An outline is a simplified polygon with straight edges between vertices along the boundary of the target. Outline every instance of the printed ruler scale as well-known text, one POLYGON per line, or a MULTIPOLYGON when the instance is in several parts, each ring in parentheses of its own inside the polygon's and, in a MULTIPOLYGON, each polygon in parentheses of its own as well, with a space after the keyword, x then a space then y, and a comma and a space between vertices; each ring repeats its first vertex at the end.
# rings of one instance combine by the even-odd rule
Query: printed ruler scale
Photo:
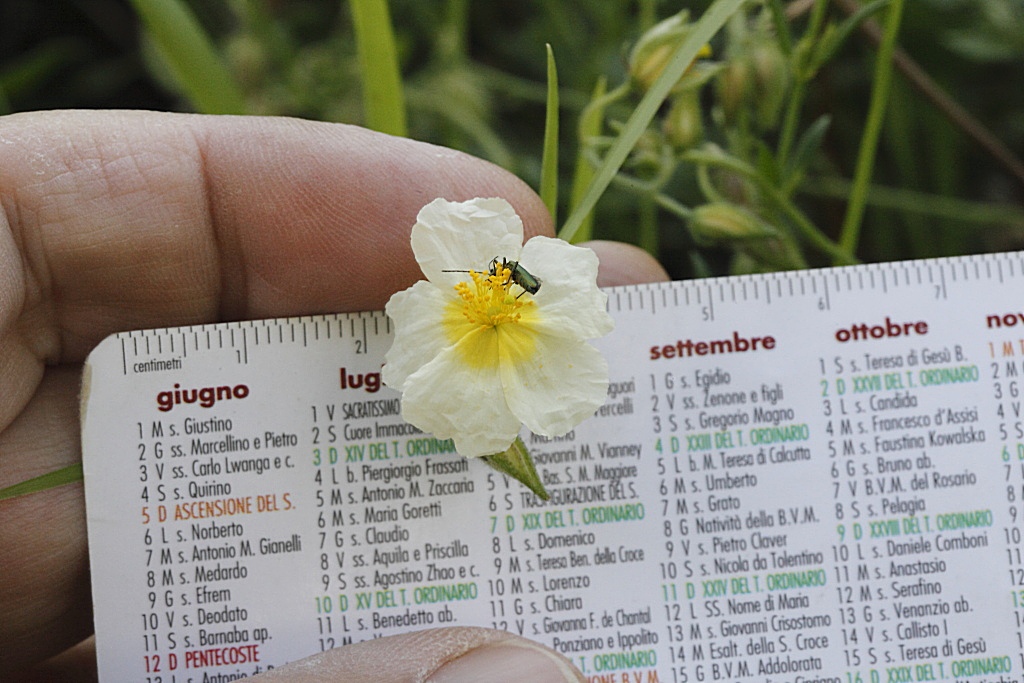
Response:
POLYGON ((552 646, 598 682, 1024 681, 1024 415, 1024 254, 1014 253, 607 289, 616 330, 596 344, 610 361, 611 381, 607 405, 563 439, 523 437, 553 498, 547 504, 479 462, 462 459, 446 443, 401 422, 397 394, 380 384, 379 370, 391 339, 389 320, 380 312, 244 322, 124 333, 107 338, 89 357, 83 391, 83 454, 98 655, 102 681, 232 681, 344 643, 448 624, 503 628, 552 646))

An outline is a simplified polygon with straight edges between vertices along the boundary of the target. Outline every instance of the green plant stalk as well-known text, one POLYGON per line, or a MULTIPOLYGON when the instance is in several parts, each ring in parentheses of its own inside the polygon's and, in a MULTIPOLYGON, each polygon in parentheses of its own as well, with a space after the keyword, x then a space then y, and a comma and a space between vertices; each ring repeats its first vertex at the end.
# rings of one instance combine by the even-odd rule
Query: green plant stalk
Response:
MULTIPOLYGON (((789 98, 786 112, 784 116, 777 157, 780 168, 785 168, 790 151, 796 136, 796 131, 799 124, 800 115, 806 95, 806 85, 811 75, 806 72, 806 65, 800 64, 794 70, 794 86, 789 98)), ((828 4, 827 0, 818 0, 814 6, 807 31, 808 35, 817 37, 820 32, 828 4)), ((804 55, 805 60, 810 57, 804 55)))
POLYGON ((132 4, 159 52, 184 94, 200 113, 219 114, 242 114, 246 112, 246 105, 240 90, 209 38, 188 7, 180 0, 131 0, 132 4))
MULTIPOLYGON (((883 140, 899 178, 899 186, 918 191, 925 186, 921 178, 918 147, 921 142, 918 126, 920 113, 911 98, 908 89, 900 83, 894 83, 890 93, 890 105, 887 109, 883 140)), ((904 212, 898 219, 903 223, 912 255, 919 257, 938 255, 935 251, 937 245, 928 222, 920 214, 904 212)), ((870 190, 868 202, 872 204, 870 190)), ((933 145, 939 141, 931 138, 933 145)))
POLYGON ((790 95, 783 123, 777 155, 778 163, 780 168, 785 168, 795 138, 803 103, 806 97, 806 81, 797 77, 790 95))
POLYGON ((558 181, 559 101, 557 68, 552 48, 547 43, 547 95, 545 125, 541 168, 540 191, 540 196, 555 224, 557 224, 558 181))
POLYGON ((621 133, 613 144, 579 204, 569 217, 559 232, 559 237, 567 241, 572 241, 584 219, 591 211, 614 177, 672 89, 696 58, 699 51, 724 25, 730 16, 742 6, 744 0, 715 0, 694 25, 692 30, 676 50, 672 58, 630 115, 621 133))
POLYGON ((750 165, 733 157, 718 153, 709 153, 705 151, 695 150, 685 153, 682 160, 694 163, 712 165, 727 169, 744 176, 756 184, 759 191, 787 217, 795 226, 804 240, 822 252, 832 257, 837 264, 845 265, 857 263, 857 259, 823 234, 818 229, 790 200, 787 196, 773 186, 750 165))
POLYGON ((438 34, 438 39, 435 43, 439 56, 442 60, 449 59, 468 60, 467 39, 469 19, 468 14, 469 7, 468 0, 447 0, 445 11, 444 26, 438 34))
POLYGON ((386 0, 350 0, 362 84, 365 125, 374 130, 392 135, 403 137, 407 135, 406 108, 393 30, 386 0))
POLYGON ((866 125, 862 137, 850 196, 840 236, 839 243, 844 253, 851 254, 856 251, 868 192, 873 172, 874 163, 892 78, 892 59, 902 15, 904 0, 893 0, 887 11, 883 37, 877 55, 873 90, 866 125))
POLYGON ((793 47, 791 34, 789 26, 781 0, 768 0, 767 6, 771 14, 772 20, 782 51, 787 57, 791 55, 793 47))
POLYGON ((655 197, 655 201, 659 207, 667 211, 684 220, 688 220, 693 214, 693 210, 669 196, 659 192, 655 197))
POLYGON ((37 492, 75 482, 83 480, 83 469, 80 462, 18 483, 0 490, 0 500, 8 499, 37 492))
MULTIPOLYGON (((584 148, 588 140, 600 136, 605 108, 605 106, 587 106, 580 117, 578 137, 579 149, 577 156, 573 180, 573 186, 570 201, 570 211, 574 211, 580 203, 585 192, 594 175, 593 167, 589 162, 584 148)), ((579 242, 591 240, 593 232, 593 211, 590 211, 584 218, 574 237, 574 242, 579 242)), ((601 77, 595 87, 591 102, 600 102, 606 94, 607 80, 601 77)))

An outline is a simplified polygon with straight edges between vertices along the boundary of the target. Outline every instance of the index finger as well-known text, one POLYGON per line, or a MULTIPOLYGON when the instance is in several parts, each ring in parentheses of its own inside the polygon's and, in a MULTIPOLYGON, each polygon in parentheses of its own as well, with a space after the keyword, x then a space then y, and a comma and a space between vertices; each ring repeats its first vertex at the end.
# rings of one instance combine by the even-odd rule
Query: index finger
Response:
MULTIPOLYGON (((0 118, 0 193, 7 225, 20 256, 0 249, 0 271, 22 271, 21 289, 47 360, 78 361, 107 333, 124 329, 382 307, 391 293, 414 280, 418 272, 407 243, 418 208, 436 197, 504 196, 520 211, 529 232, 549 233, 552 225, 543 207, 529 188, 501 169, 461 153, 350 126, 285 119, 192 116, 143 112, 57 112, 0 118)), ((10 301, 12 281, 5 281, 2 301, 10 301)))

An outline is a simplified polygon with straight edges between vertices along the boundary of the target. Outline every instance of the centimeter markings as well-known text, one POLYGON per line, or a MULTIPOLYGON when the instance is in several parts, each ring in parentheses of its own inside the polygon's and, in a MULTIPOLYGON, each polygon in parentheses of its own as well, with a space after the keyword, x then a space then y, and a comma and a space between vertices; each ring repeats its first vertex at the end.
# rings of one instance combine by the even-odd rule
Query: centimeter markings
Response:
POLYGON ((625 286, 609 289, 609 308, 613 313, 626 311, 655 313, 666 308, 698 307, 702 321, 714 321, 717 312, 734 304, 761 304, 768 306, 808 298, 818 311, 830 311, 842 297, 870 292, 885 295, 913 289, 924 290, 929 300, 947 300, 951 289, 966 282, 994 280, 1003 285, 1008 280, 1024 278, 1024 252, 1013 252, 829 268, 816 270, 780 272, 726 277, 692 281, 625 286))
POLYGON ((129 376, 131 364, 140 360, 161 360, 186 359, 191 355, 216 351, 233 352, 235 363, 246 366, 250 361, 250 352, 269 347, 308 347, 325 341, 338 340, 349 340, 352 345, 350 351, 355 354, 366 354, 371 343, 380 337, 391 333, 390 321, 383 311, 375 311, 233 322, 124 332, 114 335, 121 345, 122 373, 129 376))
MULTIPOLYGON (((670 309, 696 308, 702 321, 715 321, 716 314, 734 304, 770 306, 807 299, 817 311, 830 311, 841 297, 871 292, 883 295, 914 289, 925 289, 929 300, 947 300, 951 288, 970 281, 995 280, 999 283, 1024 278, 1024 251, 899 262, 715 278, 690 281, 625 286, 608 289, 608 308, 613 314, 627 312, 658 315, 670 309)), ((243 365, 249 363, 250 349, 269 346, 306 346, 329 340, 351 340, 353 354, 365 354, 376 339, 391 333, 390 321, 382 311, 234 322, 118 333, 122 348, 123 372, 129 375, 129 364, 141 358, 154 359, 187 358, 189 354, 218 350, 235 351, 235 361, 243 365)))

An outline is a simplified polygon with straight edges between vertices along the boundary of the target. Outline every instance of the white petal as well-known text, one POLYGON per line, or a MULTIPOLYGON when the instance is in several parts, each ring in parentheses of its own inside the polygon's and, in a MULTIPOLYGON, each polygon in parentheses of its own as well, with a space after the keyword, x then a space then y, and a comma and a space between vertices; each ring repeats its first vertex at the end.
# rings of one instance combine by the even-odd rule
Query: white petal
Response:
POLYGON ((449 343, 445 336, 442 320, 446 305, 454 295, 448 295, 430 282, 420 281, 409 288, 392 296, 386 307, 386 313, 391 318, 395 331, 394 341, 386 356, 382 372, 382 379, 386 385, 401 391, 408 376, 436 357, 449 343))
MULTIPOLYGON (((485 367, 473 367, 463 361, 465 354, 456 345, 443 350, 436 358, 406 379, 402 401, 402 413, 405 420, 441 439, 454 438, 457 452, 466 457, 477 457, 505 451, 518 434, 521 424, 509 408, 505 400, 497 362, 485 367)), ((479 341, 468 336, 458 343, 475 343, 479 341)), ((488 330, 480 329, 483 333, 494 334, 488 330)))
POLYGON ((442 287, 449 287, 468 279, 466 274, 441 272, 445 270, 466 270, 487 271, 491 260, 496 257, 516 260, 522 248, 523 228, 521 220, 507 201, 499 198, 484 199, 476 198, 463 203, 437 199, 422 208, 412 229, 411 242, 415 257, 427 279, 442 287))
POLYGON ((614 323, 606 308, 607 295, 596 286, 598 258, 592 250, 571 245, 562 240, 538 236, 529 240, 523 248, 519 262, 532 274, 542 279, 541 288, 534 297, 538 308, 538 323, 546 333, 580 339, 590 339, 604 336, 612 330, 614 323))
POLYGON ((534 433, 546 436, 559 436, 568 432, 585 419, 592 416, 606 400, 608 384, 608 365, 601 353, 588 343, 540 333, 534 337, 531 356, 527 357, 513 357, 511 362, 502 364, 501 379, 504 387, 506 400, 513 413, 534 433))

